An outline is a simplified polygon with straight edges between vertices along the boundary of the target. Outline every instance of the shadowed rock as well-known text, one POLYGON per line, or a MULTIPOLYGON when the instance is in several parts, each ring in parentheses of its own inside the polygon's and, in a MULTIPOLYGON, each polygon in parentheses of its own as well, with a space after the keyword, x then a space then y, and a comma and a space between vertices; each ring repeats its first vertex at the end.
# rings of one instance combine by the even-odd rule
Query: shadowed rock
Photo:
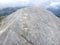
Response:
POLYGON ((59 19, 60 21, 60 19, 55 16, 55 15, 48 11, 42 8, 38 7, 32 7, 28 8, 24 8, 19 10, 12 14, 8 16, 7 17, 7 18, 3 20, 4 22, 2 26, 0 28, 0 45, 60 45, 60 31, 59 27, 60 25, 57 24, 59 23, 60 24, 58 21, 59 19))

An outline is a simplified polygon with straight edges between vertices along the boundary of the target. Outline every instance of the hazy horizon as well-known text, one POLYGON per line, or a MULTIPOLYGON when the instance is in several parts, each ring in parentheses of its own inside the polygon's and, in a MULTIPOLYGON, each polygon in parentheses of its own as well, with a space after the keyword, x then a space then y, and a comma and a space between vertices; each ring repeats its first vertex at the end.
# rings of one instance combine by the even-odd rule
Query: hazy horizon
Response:
POLYGON ((23 6, 31 5, 36 6, 42 5, 42 3, 47 2, 47 3, 55 1, 60 1, 58 0, 0 0, 0 8, 10 7, 23 6))

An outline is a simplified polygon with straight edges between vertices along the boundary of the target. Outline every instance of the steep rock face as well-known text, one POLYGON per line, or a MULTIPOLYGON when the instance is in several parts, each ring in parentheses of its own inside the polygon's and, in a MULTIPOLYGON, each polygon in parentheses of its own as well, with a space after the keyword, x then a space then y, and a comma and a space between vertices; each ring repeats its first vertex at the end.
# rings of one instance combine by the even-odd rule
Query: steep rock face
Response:
POLYGON ((3 24, 0 28, 0 45, 60 45, 60 32, 58 23, 60 22, 58 22, 59 18, 58 19, 55 15, 48 11, 39 7, 40 8, 37 7, 33 8, 35 7, 31 7, 29 8, 24 8, 19 10, 12 14, 6 17, 8 18, 4 19, 4 23, 3 24))

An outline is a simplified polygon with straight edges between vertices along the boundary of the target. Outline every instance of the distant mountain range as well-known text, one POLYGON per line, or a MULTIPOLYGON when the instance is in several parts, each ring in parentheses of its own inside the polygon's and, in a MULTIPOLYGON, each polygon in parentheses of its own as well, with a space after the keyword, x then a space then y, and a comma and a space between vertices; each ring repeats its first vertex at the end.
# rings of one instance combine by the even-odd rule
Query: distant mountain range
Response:
POLYGON ((60 18, 60 9, 48 8, 49 11, 53 12, 56 16, 60 18))
POLYGON ((0 10, 0 16, 3 16, 8 15, 14 12, 18 9, 20 8, 16 7, 12 8, 14 7, 6 7, 8 8, 4 8, 0 10))
POLYGON ((60 3, 58 4, 54 4, 53 6, 49 5, 47 9, 52 12, 58 17, 60 18, 60 3))
POLYGON ((18 10, 19 9, 27 7, 30 7, 28 6, 22 6, 20 7, 8 7, 1 9, 0 10, 0 16, 4 16, 9 15, 14 12, 18 10))

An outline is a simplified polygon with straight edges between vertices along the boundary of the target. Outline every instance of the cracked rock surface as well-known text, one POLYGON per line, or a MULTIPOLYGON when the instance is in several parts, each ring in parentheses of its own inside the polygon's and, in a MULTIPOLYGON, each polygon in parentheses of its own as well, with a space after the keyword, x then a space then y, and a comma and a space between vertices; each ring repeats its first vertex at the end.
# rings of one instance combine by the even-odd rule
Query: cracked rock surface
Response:
POLYGON ((60 34, 59 36, 60 33, 60 29, 59 28, 60 24, 59 26, 60 23, 58 22, 59 18, 58 19, 55 15, 48 11, 39 7, 31 7, 29 8, 25 8, 21 9, 6 17, 7 18, 3 20, 3 23, 1 27, 0 28, 0 45, 60 45, 60 34))

